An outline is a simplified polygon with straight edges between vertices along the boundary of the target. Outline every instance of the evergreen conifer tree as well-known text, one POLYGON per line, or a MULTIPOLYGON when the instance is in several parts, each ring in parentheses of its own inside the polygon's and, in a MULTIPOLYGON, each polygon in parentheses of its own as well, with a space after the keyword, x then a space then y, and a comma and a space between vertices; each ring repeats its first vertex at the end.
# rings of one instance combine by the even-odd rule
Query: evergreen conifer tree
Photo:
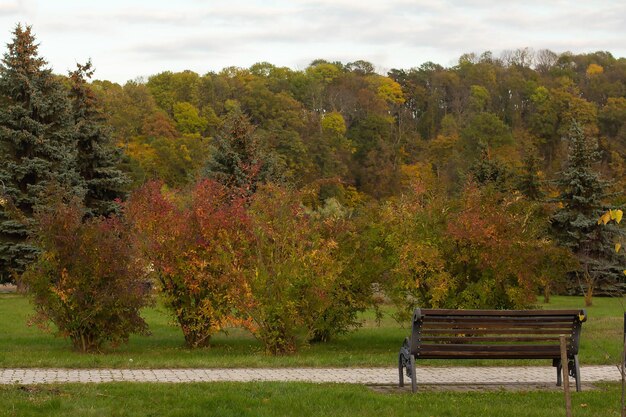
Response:
POLYGON ((248 118, 237 106, 227 114, 222 129, 214 139, 214 144, 212 152, 204 171, 204 176, 216 180, 241 195, 249 196, 256 192, 257 184, 278 179, 276 158, 274 154, 263 149, 255 132, 255 128, 248 118))
POLYGON ((595 288, 602 287, 608 289, 621 279, 621 269, 614 248, 613 241, 620 232, 614 225, 600 226, 598 220, 604 210, 603 201, 608 184, 593 167, 599 157, 597 140, 586 137, 578 123, 574 121, 569 132, 569 151, 566 169, 562 171, 556 183, 561 192, 557 200, 560 206, 552 218, 552 228, 559 243, 568 248, 576 255, 581 265, 580 273, 586 286, 585 292, 589 303, 595 288))
POLYGON ((46 62, 38 53, 38 46, 29 26, 18 25, 13 32, 14 37, 0 63, 0 178, 4 195, 23 216, 21 221, 10 215, 5 203, 0 209, 0 280, 8 281, 13 274, 22 272, 28 263, 34 259, 39 250, 26 241, 32 226, 32 214, 42 201, 45 189, 55 184, 70 194, 82 196, 83 191, 82 182, 76 170, 76 150, 71 106, 65 89, 59 79, 53 75, 46 62))
POLYGON ((541 188, 541 182, 538 173, 540 160, 536 154, 536 150, 534 149, 529 149, 523 160, 523 169, 518 181, 518 188, 525 197, 532 201, 537 201, 543 198, 544 194, 541 188))
POLYGON ((69 74, 71 85, 70 96, 75 124, 75 136, 77 143, 77 168, 86 188, 85 203, 89 215, 97 216, 102 215, 106 216, 117 211, 118 206, 115 200, 122 199, 125 195, 124 191, 130 181, 126 175, 118 168, 121 161, 121 150, 115 147, 110 129, 108 129, 96 96, 87 83, 93 73, 92 64, 90 60, 85 65, 77 64, 77 69, 69 74))
POLYGON ((491 158, 489 152, 488 146, 484 142, 479 142, 478 146, 480 151, 480 156, 469 169, 469 173, 476 182, 482 186, 490 185, 503 192, 507 187, 507 182, 510 176, 510 175, 506 167, 498 161, 491 158))

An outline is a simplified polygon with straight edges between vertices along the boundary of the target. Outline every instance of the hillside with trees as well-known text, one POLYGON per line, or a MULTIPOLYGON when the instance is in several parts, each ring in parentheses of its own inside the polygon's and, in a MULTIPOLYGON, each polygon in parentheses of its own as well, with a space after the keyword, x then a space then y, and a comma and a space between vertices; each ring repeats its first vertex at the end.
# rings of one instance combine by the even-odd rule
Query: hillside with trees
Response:
MULTIPOLYGON (((606 211, 623 209, 626 178, 626 60, 604 51, 580 54, 522 49, 501 53, 464 54, 451 68, 428 62, 409 69, 394 69, 379 75, 366 60, 346 63, 315 60, 303 71, 260 62, 248 68, 228 67, 219 72, 164 72, 122 84, 94 79, 91 61, 64 76, 53 73, 39 54, 30 27, 17 27, 0 66, 0 177, 4 202, 0 214, 0 276, 3 281, 13 280, 38 258, 27 274, 30 284, 45 288, 36 271, 46 271, 48 280, 79 267, 81 260, 46 262, 61 255, 45 234, 67 230, 50 212, 82 214, 90 245, 99 246, 95 230, 125 222, 137 232, 132 238, 133 254, 143 246, 145 260, 192 347, 208 345, 211 335, 232 323, 249 329, 274 354, 294 351, 304 333, 306 341, 325 340, 356 325, 356 313, 385 299, 396 304, 400 320, 416 305, 437 307, 518 308, 534 306, 537 294, 565 293, 614 294, 624 288, 623 233, 618 224, 597 221, 606 211)), ((132 271, 134 286, 137 282, 137 264, 132 271)))

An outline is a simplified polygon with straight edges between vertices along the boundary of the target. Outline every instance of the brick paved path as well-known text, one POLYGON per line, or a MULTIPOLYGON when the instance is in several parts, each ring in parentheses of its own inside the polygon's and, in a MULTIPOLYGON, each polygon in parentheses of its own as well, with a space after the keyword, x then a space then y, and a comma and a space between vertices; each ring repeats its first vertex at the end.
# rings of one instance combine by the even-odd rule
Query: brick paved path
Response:
MULTIPOLYGON (((26 368, 24 369, 0 369, 0 384, 27 384, 81 382, 89 383, 129 381, 127 382, 167 382, 171 383, 235 381, 239 382, 260 381, 295 381, 389 385, 398 383, 398 370, 393 368, 256 368, 248 369, 44 369, 26 368)), ((452 368, 422 367, 417 370, 418 382, 422 384, 466 384, 529 383, 554 383, 556 379, 556 372, 554 367, 456 367, 452 368)), ((620 373, 616 366, 586 366, 581 369, 582 382, 620 381, 620 373)))

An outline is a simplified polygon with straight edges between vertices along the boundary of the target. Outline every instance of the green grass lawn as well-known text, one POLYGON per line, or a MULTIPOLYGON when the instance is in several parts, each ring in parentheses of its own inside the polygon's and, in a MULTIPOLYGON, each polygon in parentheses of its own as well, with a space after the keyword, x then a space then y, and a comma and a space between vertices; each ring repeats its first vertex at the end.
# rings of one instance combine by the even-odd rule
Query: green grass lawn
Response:
MULTIPOLYGON (((34 327, 27 327, 27 321, 32 309, 24 296, 3 293, 0 297, 0 367, 107 367, 130 368, 179 367, 270 367, 303 366, 308 367, 395 366, 399 348, 403 340, 410 332, 410 328, 403 328, 387 315, 378 327, 371 312, 363 315, 365 321, 362 328, 327 343, 305 347, 295 355, 274 357, 264 354, 261 345, 249 334, 241 330, 232 330, 229 335, 220 334, 214 337, 212 348, 192 350, 183 347, 183 337, 179 329, 171 324, 171 320, 162 308, 152 308, 144 312, 153 334, 149 337, 133 337, 128 344, 101 354, 83 354, 72 351, 70 343, 66 340, 45 333, 34 327)), ((583 326, 580 357, 582 365, 619 363, 623 326, 623 299, 595 298, 593 307, 587 308, 589 319, 583 326)), ((550 365, 549 361, 421 361, 422 365, 497 365, 536 364, 550 365)), ((579 308, 583 306, 583 297, 554 297, 552 303, 543 308, 579 308)))
POLYGON ((594 298, 592 307, 584 307, 584 301, 582 297, 552 297, 550 305, 541 304, 544 309, 557 309, 580 308, 587 309, 588 321, 583 323, 579 354, 582 364, 615 364, 620 362, 621 354, 623 348, 624 326, 624 316, 626 304, 626 298, 594 298))
MULTIPOLYGON (((386 394, 377 393, 364 386, 323 384, 284 383, 148 384, 117 383, 113 384, 78 384, 23 386, 0 386, 0 417, 44 416, 49 417, 119 416, 230 416, 360 416, 391 417, 396 416, 533 417, 550 417, 565 415, 563 394, 557 391, 547 392, 481 392, 467 393, 439 392, 435 393, 421 392, 415 395, 408 393, 386 394)), ((619 416, 619 386, 615 384, 601 384, 598 390, 572 394, 574 416, 619 416)))

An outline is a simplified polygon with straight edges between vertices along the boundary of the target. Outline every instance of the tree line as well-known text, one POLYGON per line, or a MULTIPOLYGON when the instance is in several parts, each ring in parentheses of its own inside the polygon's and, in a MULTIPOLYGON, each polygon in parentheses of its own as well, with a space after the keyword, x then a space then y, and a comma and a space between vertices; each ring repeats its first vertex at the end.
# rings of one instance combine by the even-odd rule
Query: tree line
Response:
POLYGON ((357 313, 385 302, 396 304, 398 321, 408 318, 413 307, 532 308, 538 293, 581 292, 587 295, 620 293, 624 282, 621 220, 599 221, 603 213, 618 213, 624 202, 626 126, 626 60, 604 52, 579 55, 522 49, 495 56, 490 53, 461 55, 457 65, 447 68, 429 62, 408 70, 394 69, 380 76, 367 61, 344 63, 315 60, 302 72, 265 63, 200 75, 190 71, 166 72, 123 84, 91 79, 94 71, 90 62, 63 76, 53 74, 39 54, 30 27, 17 26, 0 66, 0 177, 3 197, 0 221, 0 270, 3 280, 21 279, 34 297, 39 324, 51 322, 81 350, 99 349, 105 342, 121 343, 133 332, 147 332, 139 310, 151 302, 153 284, 181 327, 187 346, 206 346, 214 333, 236 325, 250 330, 272 354, 292 352, 304 343, 323 341, 359 325, 357 313))

